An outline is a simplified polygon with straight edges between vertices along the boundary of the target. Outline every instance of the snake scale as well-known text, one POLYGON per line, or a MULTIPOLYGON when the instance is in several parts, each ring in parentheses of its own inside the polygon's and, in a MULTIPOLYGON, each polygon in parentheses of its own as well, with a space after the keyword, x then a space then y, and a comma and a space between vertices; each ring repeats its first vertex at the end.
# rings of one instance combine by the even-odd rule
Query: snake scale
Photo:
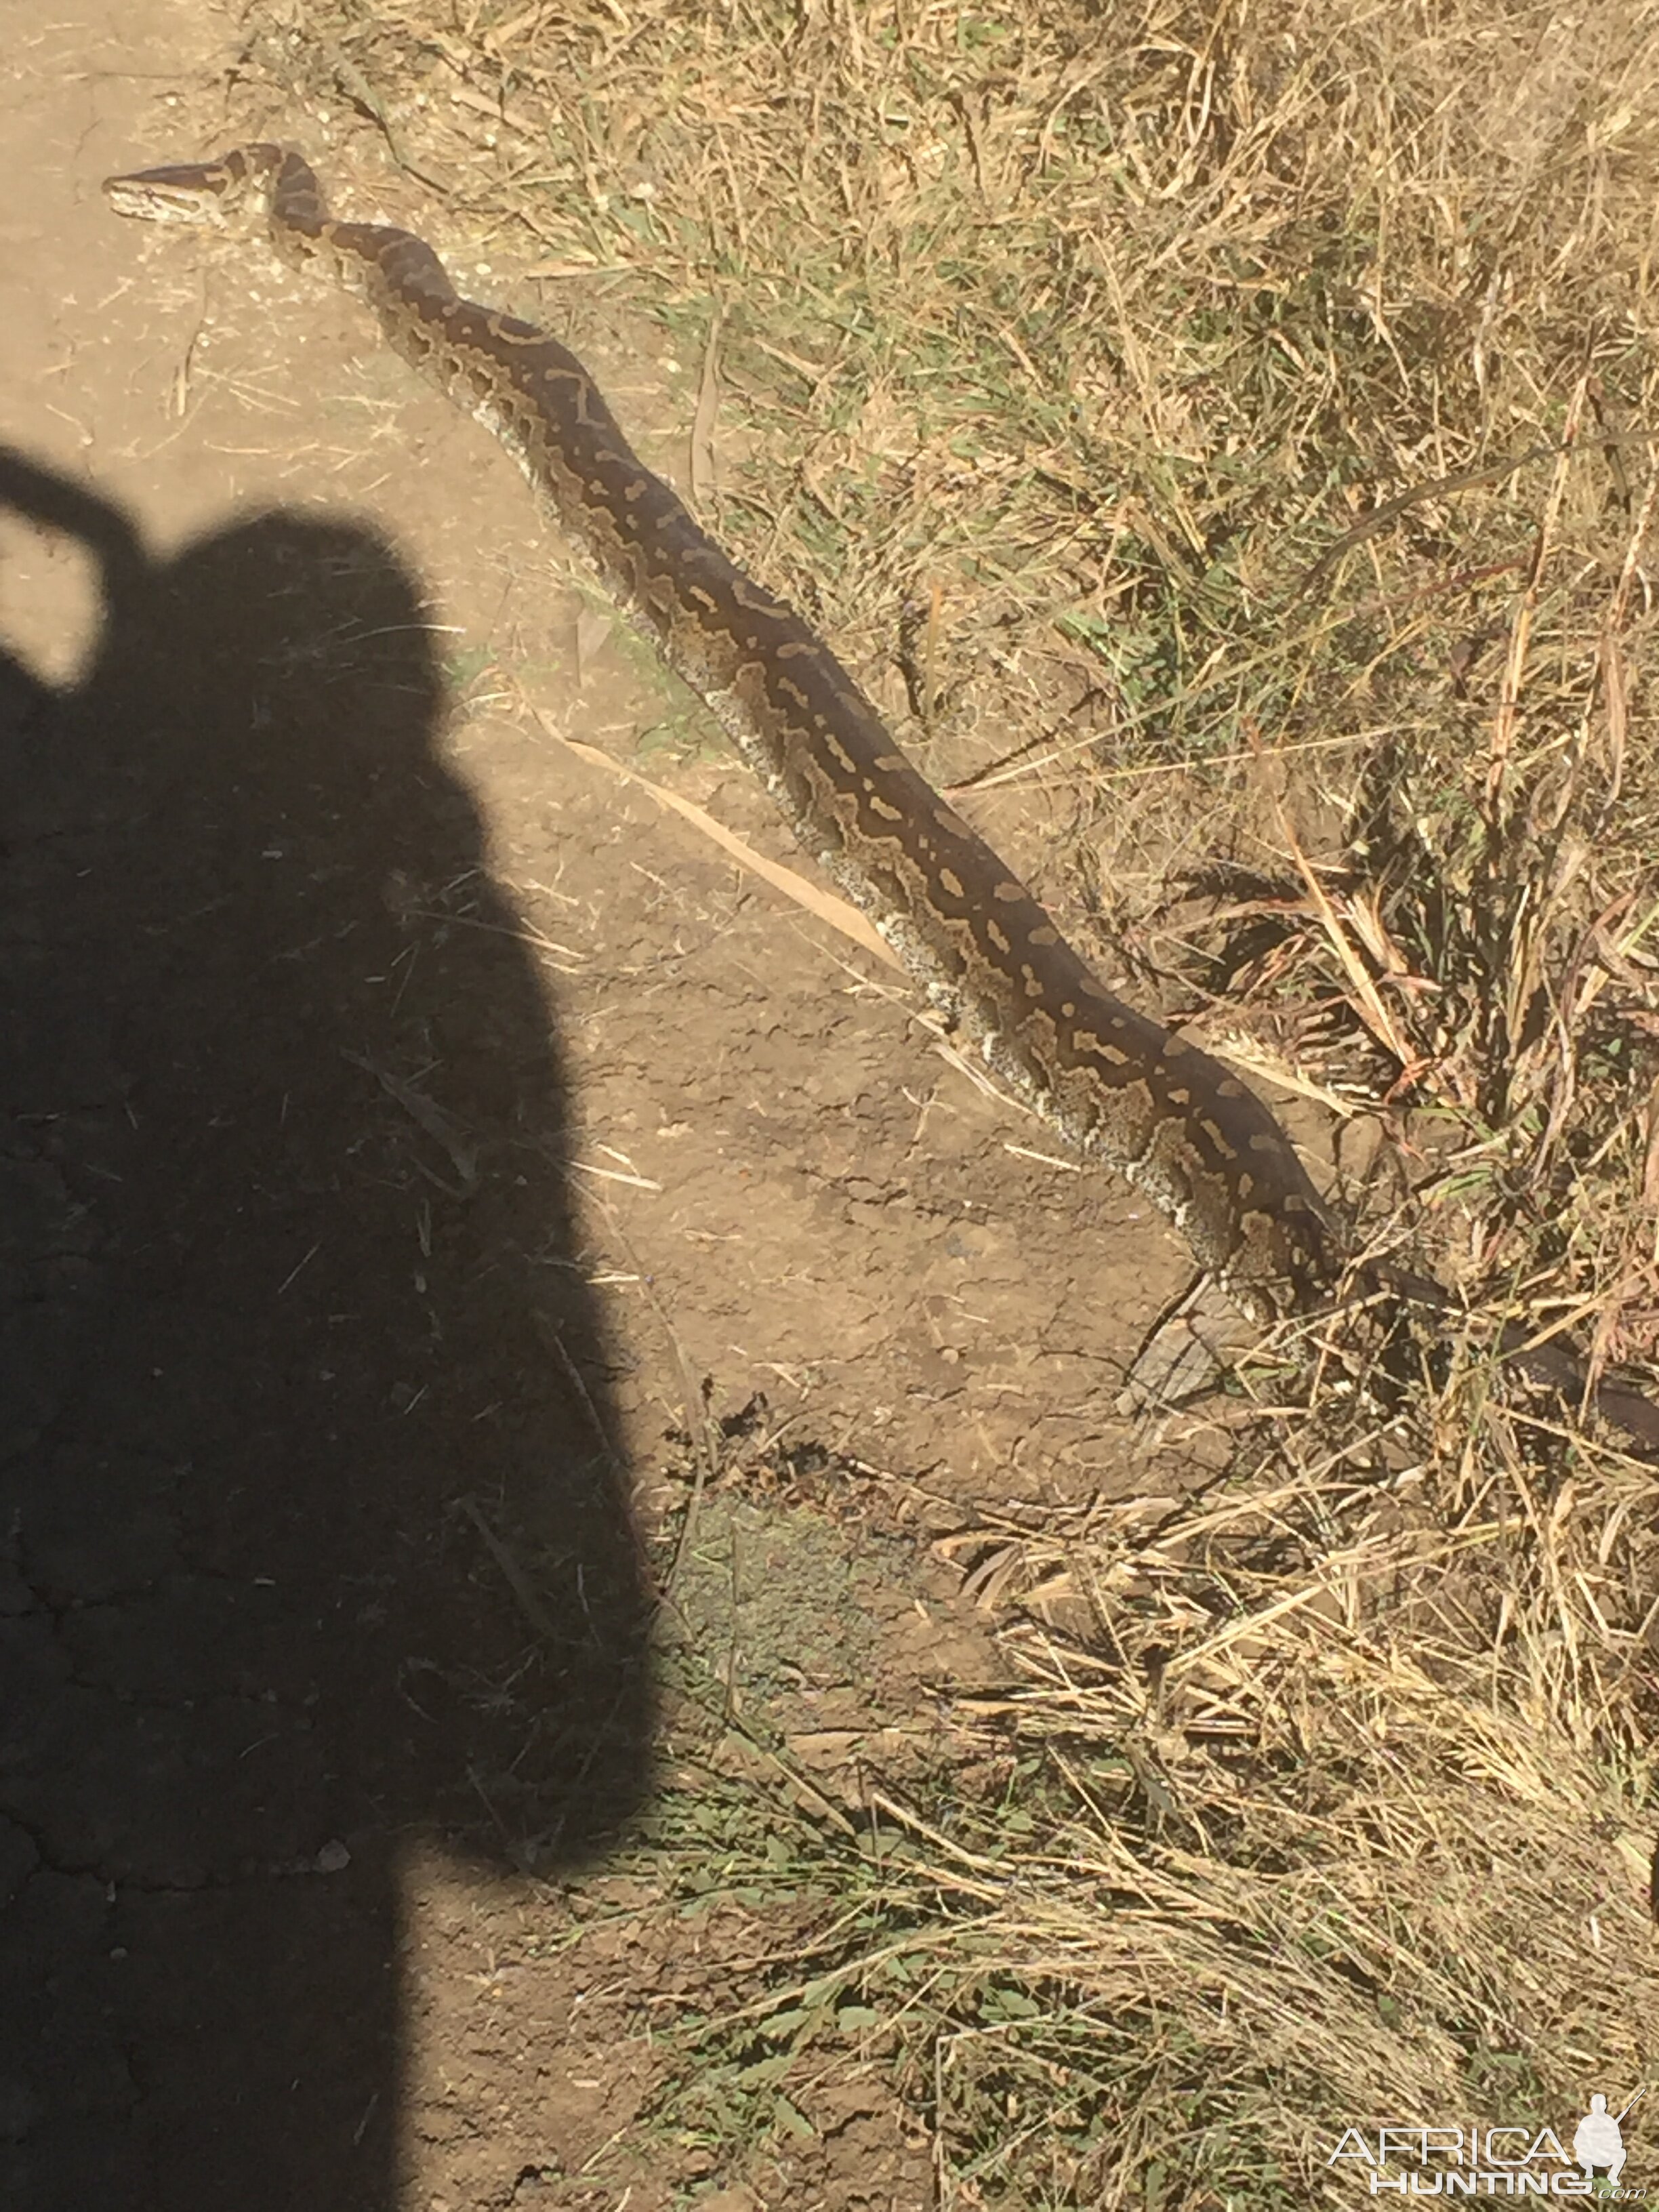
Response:
MULTIPOLYGON (((332 218, 313 169, 295 150, 258 142, 205 161, 110 177, 103 187, 118 213, 155 221, 223 225, 238 208, 264 206, 271 246, 286 264, 319 274, 367 302, 391 346, 497 436, 562 532, 586 554, 612 597, 712 709, 814 858, 872 921, 945 1021, 975 1043, 994 1072, 1082 1154, 1108 1163, 1154 1201, 1248 1317, 1262 1322, 1310 1305, 1336 1283, 1345 1264, 1340 1231, 1271 1111, 1224 1065, 1107 991, 1000 858, 907 760, 872 704, 826 645, 793 610, 737 567, 700 527, 675 492, 638 459, 583 364, 540 328, 459 296, 432 248, 403 228, 332 218)), ((1659 1408, 1617 1385, 1601 1386, 1601 1409, 1648 1443, 1659 1445, 1659 1408)), ((1560 1346, 1527 1347, 1519 1334, 1503 1345, 1556 1388, 1583 1390, 1583 1370, 1560 1346)), ((1395 1290, 1437 1305, 1448 1303, 1437 1286, 1395 1277, 1395 1290)))

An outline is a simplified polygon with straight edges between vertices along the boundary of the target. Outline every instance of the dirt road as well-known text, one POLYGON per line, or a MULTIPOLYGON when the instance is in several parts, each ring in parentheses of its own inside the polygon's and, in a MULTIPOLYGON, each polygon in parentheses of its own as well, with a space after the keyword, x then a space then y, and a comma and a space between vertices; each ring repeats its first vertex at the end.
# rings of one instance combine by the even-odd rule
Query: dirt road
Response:
MULTIPOLYGON (((571 2177, 634 2112, 644 2066, 602 2010, 576 2018, 597 1968, 547 1960, 503 1992, 498 1956, 548 1911, 537 1877, 595 1864, 648 1795, 654 1706, 641 1536, 664 1500, 650 1480, 693 1377, 719 1413, 762 1392, 800 1434, 975 1496, 1081 1491, 1115 1470, 1124 1446, 1108 1406, 1123 1356, 1182 1267, 1133 1203, 1006 1152, 1007 1120, 936 1058, 887 984, 656 807, 561 748, 570 733, 622 756, 684 703, 576 596, 505 460, 378 346, 354 305, 276 270, 262 251, 134 231, 107 212, 102 174, 210 144, 234 27, 199 7, 77 0, 65 14, 0 0, 8 207, 0 230, 0 720, 7 891, 0 935, 6 1042, 0 1147, 0 2203, 20 2212, 618 2202, 571 2177)), ((599 329, 600 368, 653 460, 673 469, 692 401, 684 366, 599 329)), ((685 787, 778 856, 789 848, 736 769, 711 746, 683 766, 685 787)), ((324 157, 317 117, 276 118, 324 157)), ((634 2206, 670 2201, 665 2174, 638 2182, 634 2206)), ((938 1636, 915 1659, 919 1689, 946 1650, 938 1636)), ((365 189, 360 139, 340 182, 365 189)))

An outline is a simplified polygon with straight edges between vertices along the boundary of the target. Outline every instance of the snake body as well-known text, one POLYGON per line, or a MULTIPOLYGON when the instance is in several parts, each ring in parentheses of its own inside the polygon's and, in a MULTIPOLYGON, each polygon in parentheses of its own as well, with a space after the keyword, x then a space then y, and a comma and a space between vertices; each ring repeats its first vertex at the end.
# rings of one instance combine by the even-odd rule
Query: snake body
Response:
POLYGON ((677 494, 635 457, 586 368, 544 331, 459 296, 431 247, 404 229, 331 217, 313 171, 296 151, 252 143, 206 162, 110 178, 104 187, 118 212, 153 220, 222 224, 239 204, 264 201, 271 244, 283 262, 318 272, 368 302, 391 345, 492 431, 620 605, 708 704, 817 862, 870 919, 945 1019, 975 1044, 992 1069, 1081 1153, 1104 1161, 1147 1194, 1248 1316, 1261 1320, 1305 1304, 1340 1271, 1337 1230, 1285 1135, 1268 1109, 1222 1064, 1107 991, 1006 865, 904 757, 873 707, 827 646, 790 608, 735 565, 700 527, 677 494))

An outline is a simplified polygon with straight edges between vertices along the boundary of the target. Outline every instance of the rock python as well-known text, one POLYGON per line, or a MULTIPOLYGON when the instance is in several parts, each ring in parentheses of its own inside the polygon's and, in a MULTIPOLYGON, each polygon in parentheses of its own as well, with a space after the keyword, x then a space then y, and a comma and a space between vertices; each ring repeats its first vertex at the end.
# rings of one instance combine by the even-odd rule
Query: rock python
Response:
MULTIPOLYGON (((367 302, 392 347, 494 433, 619 605, 710 707, 814 858, 872 921, 946 1021, 975 1044, 992 1069, 1079 1152, 1107 1163, 1156 1202, 1248 1317, 1261 1322, 1312 1304, 1343 1272, 1341 1233, 1273 1115, 1224 1065, 1108 992, 1004 863, 907 760, 872 705, 827 646, 793 611, 726 558, 672 490, 636 458, 583 364, 541 329, 459 296, 432 248, 404 229, 331 218, 313 169, 296 151, 251 143, 204 163, 162 167, 105 180, 117 212, 150 220, 222 225, 240 205, 264 204, 271 246, 287 264, 313 270, 367 302)), ((1504 1348, 1562 1389, 1583 1373, 1559 1346, 1532 1352, 1506 1338, 1504 1348)), ((1602 1408, 1629 1428, 1629 1392, 1603 1386, 1602 1408)), ((1404 1295, 1447 1304, 1436 1285, 1396 1279, 1404 1295)), ((1645 1441, 1659 1443, 1659 1410, 1639 1398, 1645 1441)))

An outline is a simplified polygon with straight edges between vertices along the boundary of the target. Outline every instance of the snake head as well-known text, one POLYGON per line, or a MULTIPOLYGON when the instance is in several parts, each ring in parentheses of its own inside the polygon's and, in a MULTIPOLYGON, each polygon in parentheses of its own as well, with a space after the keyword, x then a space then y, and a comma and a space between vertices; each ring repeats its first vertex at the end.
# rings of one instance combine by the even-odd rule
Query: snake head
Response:
POLYGON ((224 224, 227 210, 224 195, 204 182, 201 167, 182 165, 112 176, 103 180, 102 189, 117 213, 143 220, 200 226, 224 224))
POLYGON ((117 213, 143 220, 188 225, 222 227, 249 196, 267 189, 288 168, 297 170, 301 180, 315 187, 309 171, 296 155, 287 155, 281 146, 260 141, 234 148, 210 161, 162 166, 106 178, 101 187, 117 213))

